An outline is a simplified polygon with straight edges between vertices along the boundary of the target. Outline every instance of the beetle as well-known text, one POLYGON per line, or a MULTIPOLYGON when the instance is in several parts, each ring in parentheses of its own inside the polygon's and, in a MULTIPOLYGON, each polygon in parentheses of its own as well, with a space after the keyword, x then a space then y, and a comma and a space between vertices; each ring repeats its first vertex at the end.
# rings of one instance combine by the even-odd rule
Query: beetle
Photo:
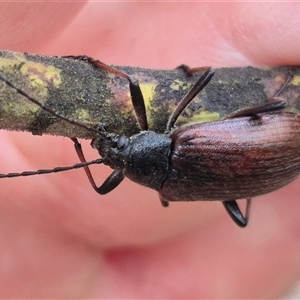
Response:
POLYGON ((181 66, 189 75, 199 71, 205 71, 202 75, 178 104, 170 116, 163 134, 157 133, 148 129, 148 125, 143 95, 138 82, 133 78, 125 73, 87 56, 68 56, 65 58, 81 60, 128 80, 133 106, 141 132, 129 137, 108 132, 103 128, 102 124, 96 129, 67 118, 50 109, 17 87, 0 74, 0 79, 30 101, 56 117, 96 133, 96 137, 92 140, 91 144, 98 152, 101 158, 90 162, 86 162, 81 146, 76 137, 72 138, 76 151, 81 163, 68 167, 60 167, 49 170, 27 171, 19 173, 0 174, 0 178, 4 178, 58 172, 83 167, 90 182, 95 191, 102 195, 109 193, 119 185, 125 177, 137 183, 157 191, 163 207, 167 207, 170 201, 191 201, 214 200, 221 201, 229 215, 238 226, 245 227, 248 223, 250 211, 251 198, 277 190, 294 180, 300 174, 300 117, 290 113, 283 113, 286 103, 276 98, 288 84, 290 77, 271 102, 267 102, 261 105, 241 109, 234 112, 222 120, 210 122, 188 124, 176 129, 175 124, 178 118, 186 107, 198 93, 202 91, 212 78, 215 72, 211 67, 190 69, 185 66, 181 66), (97 186, 88 166, 92 164, 106 164, 114 170, 101 186, 97 186), (247 199, 245 215, 242 213, 236 201, 238 199, 247 199))

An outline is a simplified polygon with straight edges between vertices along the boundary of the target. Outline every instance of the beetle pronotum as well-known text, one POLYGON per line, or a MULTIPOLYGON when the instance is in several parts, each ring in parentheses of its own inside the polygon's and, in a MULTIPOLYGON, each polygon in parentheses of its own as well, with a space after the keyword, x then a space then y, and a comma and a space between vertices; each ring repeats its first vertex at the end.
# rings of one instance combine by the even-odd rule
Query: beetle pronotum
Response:
MULTIPOLYGON (((148 125, 143 95, 137 81, 130 76, 101 62, 85 56, 70 56, 66 58, 83 60, 100 69, 105 70, 128 80, 134 110, 141 129, 140 133, 127 137, 105 131, 102 125, 97 129, 67 118, 46 107, 37 100, 20 89, 1 75, 0 79, 30 101, 56 117, 87 130, 95 132, 97 136, 92 140, 92 147, 98 150, 101 158, 90 162, 86 162, 81 146, 76 137, 72 138, 76 151, 81 163, 68 167, 60 167, 49 170, 28 171, 19 173, 0 174, 0 178, 5 178, 58 172, 83 167, 90 182, 95 191, 102 195, 110 192, 120 184, 122 180, 127 177, 135 182, 158 191, 161 204, 165 207, 169 205, 169 201, 185 201, 220 200, 231 217, 238 226, 245 227, 248 222, 251 201, 252 197, 271 192, 287 184, 296 178, 300 171, 300 118, 292 114, 282 112, 286 105, 283 101, 277 100, 253 107, 245 108, 232 113, 226 119, 212 122, 188 124, 179 128, 175 128, 176 121, 186 107, 194 98, 210 81, 214 74, 212 68, 205 68, 203 74, 179 103, 171 115, 166 125, 165 133, 161 134, 148 130, 148 125), (101 186, 97 186, 90 172, 89 165, 102 163, 109 166, 114 170, 101 186), (242 198, 247 199, 246 212, 244 216, 235 200, 242 198)), ((288 79, 275 96, 278 96, 288 83, 288 79)))

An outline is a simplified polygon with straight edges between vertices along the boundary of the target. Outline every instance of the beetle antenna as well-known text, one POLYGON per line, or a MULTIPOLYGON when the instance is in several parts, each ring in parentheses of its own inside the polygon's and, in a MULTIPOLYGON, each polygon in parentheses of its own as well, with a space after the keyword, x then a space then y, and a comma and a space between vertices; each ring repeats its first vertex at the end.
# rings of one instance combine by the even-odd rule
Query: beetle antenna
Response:
POLYGON ((69 123, 80 127, 88 131, 90 131, 94 132, 98 134, 103 134, 104 133, 92 127, 86 125, 74 120, 68 118, 58 113, 57 113, 51 109, 49 107, 45 106, 36 99, 32 97, 25 92, 23 91, 8 80, 1 74, 0 75, 0 79, 13 89, 19 94, 27 98, 27 99, 41 108, 45 111, 52 115, 69 123))
POLYGON ((41 175, 42 174, 56 173, 70 170, 87 167, 88 166, 94 164, 99 164, 103 163, 103 159, 97 159, 87 162, 83 162, 75 164, 71 166, 59 167, 57 167, 53 169, 42 169, 35 171, 25 171, 21 173, 16 173, 0 174, 0 179, 5 178, 9 178, 25 176, 41 175))

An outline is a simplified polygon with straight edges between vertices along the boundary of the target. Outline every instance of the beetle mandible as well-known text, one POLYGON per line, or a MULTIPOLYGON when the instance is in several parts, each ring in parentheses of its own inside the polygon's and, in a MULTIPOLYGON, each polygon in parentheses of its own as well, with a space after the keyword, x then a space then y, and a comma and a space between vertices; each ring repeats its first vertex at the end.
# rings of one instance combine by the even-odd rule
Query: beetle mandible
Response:
MULTIPOLYGON (((72 138, 80 163, 70 167, 60 167, 50 170, 29 171, 21 173, 0 174, 0 178, 35 175, 63 171, 76 168, 83 167, 92 186, 96 192, 102 195, 110 192, 118 186, 122 181, 126 177, 135 182, 157 191, 162 205, 167 208, 170 201, 186 201, 217 200, 221 201, 229 215, 238 226, 245 227, 248 222, 252 197, 268 193, 280 188, 294 180, 300 174, 300 117, 289 113, 283 113, 286 103, 275 98, 272 102, 235 111, 223 120, 211 122, 188 124, 179 128, 175 128, 176 121, 185 108, 194 98, 210 81, 214 74, 214 69, 208 68, 179 103, 169 118, 164 135, 149 130, 143 96, 138 81, 126 74, 99 61, 86 56, 66 56, 67 59, 76 59, 81 60, 128 80, 134 110, 141 129, 140 133, 128 137, 106 132, 101 126, 97 129, 66 118, 43 105, 0 75, 0 79, 13 88, 19 93, 51 114, 72 124, 97 133, 91 144, 99 153, 102 158, 91 162, 86 162, 81 146, 76 137, 72 138), (109 166, 114 170, 101 186, 97 186, 92 176, 88 165, 102 163, 109 166), (241 211, 236 201, 238 199, 247 199, 245 216, 241 211)), ((288 83, 289 78, 286 83, 275 96, 279 94, 288 83)), ((183 66, 186 72, 190 72, 187 67, 183 66)))

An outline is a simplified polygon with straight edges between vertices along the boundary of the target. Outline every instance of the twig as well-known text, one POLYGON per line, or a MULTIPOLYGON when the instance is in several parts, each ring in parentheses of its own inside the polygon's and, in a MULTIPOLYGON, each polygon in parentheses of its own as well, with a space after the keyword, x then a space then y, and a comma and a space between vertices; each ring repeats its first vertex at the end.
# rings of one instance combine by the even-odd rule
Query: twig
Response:
MULTIPOLYGON (((130 100, 128 84, 127 80, 118 77, 105 71, 98 70, 87 63, 70 59, 4 51, 0 51, 0 73, 15 85, 48 107, 71 119, 96 127, 100 124, 104 125, 109 132, 130 135, 139 131, 130 100)), ((261 104, 276 94, 283 84, 291 71, 291 67, 260 68, 243 67, 239 68, 226 68, 216 69, 215 75, 210 84, 194 99, 176 125, 198 121, 210 121, 222 118, 240 108, 261 104)), ((128 67, 116 67, 139 80, 146 103, 150 129, 160 132, 164 131, 168 117, 178 102, 199 76, 189 76, 181 69, 167 70, 157 70, 128 67)), ((48 134, 89 139, 93 137, 93 133, 72 125, 57 119, 16 93, 16 91, 0 81, 0 129, 19 131, 28 131, 37 135, 48 134)), ((297 113, 300 105, 300 67, 293 67, 292 73, 294 77, 280 96, 288 103, 289 110, 297 113)))

